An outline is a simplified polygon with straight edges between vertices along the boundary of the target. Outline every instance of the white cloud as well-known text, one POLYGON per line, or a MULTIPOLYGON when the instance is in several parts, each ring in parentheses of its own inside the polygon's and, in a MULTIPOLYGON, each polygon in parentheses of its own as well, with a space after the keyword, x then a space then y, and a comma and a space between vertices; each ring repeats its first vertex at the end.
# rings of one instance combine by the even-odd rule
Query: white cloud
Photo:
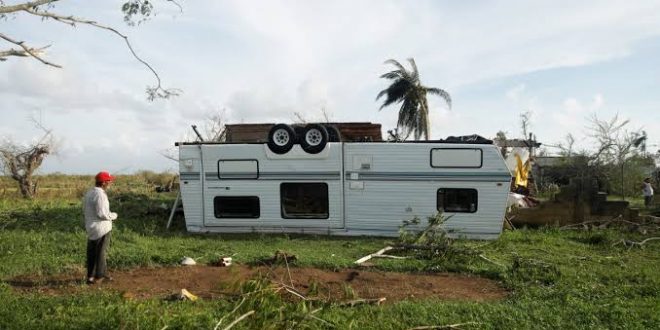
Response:
MULTIPOLYGON (((25 115, 36 110, 45 111, 47 121, 66 141, 64 165, 72 169, 96 167, 93 155, 107 160, 106 154, 116 152, 111 162, 160 167, 158 152, 188 131, 191 124, 201 125, 210 112, 226 109, 229 122, 290 122, 295 111, 312 120, 321 119, 320 109, 325 107, 333 120, 381 122, 385 130, 396 126, 396 106, 379 112, 374 97, 388 82, 377 78, 390 67, 381 64, 386 59, 416 57, 423 83, 458 94, 473 85, 487 85, 499 79, 538 71, 589 65, 635 54, 637 43, 660 35, 660 4, 656 1, 513 1, 480 3, 423 1, 341 1, 207 1, 185 5, 184 13, 172 18, 172 9, 162 3, 163 13, 140 27, 126 28, 115 5, 104 2, 90 4, 73 1, 56 6, 59 12, 70 12, 121 28, 130 37, 137 52, 158 70, 165 85, 182 88, 185 94, 171 101, 146 102, 143 89, 154 78, 130 55, 120 39, 101 31, 84 27, 76 28, 19 16, 4 32, 38 44, 53 44, 47 56, 65 67, 52 70, 31 59, 11 59, 0 64, 0 135, 17 134, 23 139, 31 135, 16 127, 28 127, 25 115)), ((529 109, 535 112, 534 125, 540 131, 577 129, 586 113, 605 108, 604 96, 596 94, 591 102, 584 99, 595 91, 558 93, 552 98, 536 96, 539 88, 524 81, 487 99, 473 100, 484 108, 465 109, 466 100, 455 99, 455 109, 447 111, 439 100, 430 100, 433 138, 454 134, 493 134, 503 127, 517 127, 518 112, 529 109)), ((639 101, 650 103, 646 108, 658 107, 657 98, 639 101)))
POLYGON ((525 91, 526 87, 526 85, 524 84, 520 84, 516 86, 507 91, 506 96, 509 100, 516 102, 520 101, 521 94, 525 91))

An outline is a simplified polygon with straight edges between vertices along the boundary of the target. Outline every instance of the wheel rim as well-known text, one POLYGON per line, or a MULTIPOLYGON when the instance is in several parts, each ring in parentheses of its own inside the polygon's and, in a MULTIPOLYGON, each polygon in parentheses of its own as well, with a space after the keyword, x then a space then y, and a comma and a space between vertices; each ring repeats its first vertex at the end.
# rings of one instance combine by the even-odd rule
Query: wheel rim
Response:
POLYGON ((305 135, 305 139, 308 145, 312 146, 316 146, 320 144, 323 138, 321 131, 317 129, 310 129, 305 135))
POLYGON ((284 146, 288 144, 290 140, 290 136, 289 132, 284 129, 278 129, 274 132, 273 137, 273 142, 278 146, 284 146))

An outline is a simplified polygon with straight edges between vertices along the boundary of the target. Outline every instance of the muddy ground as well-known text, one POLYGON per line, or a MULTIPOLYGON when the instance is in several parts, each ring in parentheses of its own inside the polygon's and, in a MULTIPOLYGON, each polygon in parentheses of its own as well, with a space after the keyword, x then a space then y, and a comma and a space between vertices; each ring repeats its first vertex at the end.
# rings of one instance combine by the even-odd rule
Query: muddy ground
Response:
MULTIPOLYGON (((201 265, 194 266, 141 268, 112 272, 112 281, 88 285, 84 284, 84 274, 66 274, 49 277, 19 277, 6 281, 18 292, 57 295, 73 294, 82 292, 111 291, 118 292, 128 299, 165 298, 184 289, 204 299, 214 299, 236 294, 240 284, 249 279, 265 276, 277 287, 283 284, 292 287, 304 295, 327 301, 343 301, 359 298, 386 298, 386 302, 390 303, 406 299, 418 299, 431 298, 451 300, 489 301, 503 299, 508 292, 495 281, 479 277, 446 273, 426 274, 415 274, 356 269, 347 269, 335 271, 311 268, 261 267, 234 265, 227 267, 216 267, 201 265)), ((284 294, 289 294, 284 290, 280 290, 284 294)))

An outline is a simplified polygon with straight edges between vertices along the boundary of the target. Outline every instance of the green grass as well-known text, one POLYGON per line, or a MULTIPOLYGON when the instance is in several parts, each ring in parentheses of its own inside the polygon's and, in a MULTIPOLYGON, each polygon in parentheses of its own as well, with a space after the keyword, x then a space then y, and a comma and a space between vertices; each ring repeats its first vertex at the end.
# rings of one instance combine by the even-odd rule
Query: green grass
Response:
MULTIPOLYGON (((232 314, 228 315, 240 302, 238 298, 190 303, 156 300, 126 300, 117 293, 87 293, 74 296, 54 296, 14 293, 5 281, 15 276, 27 274, 53 274, 83 270, 85 238, 78 197, 28 201, 0 198, 0 329, 156 329, 199 328, 212 329, 221 318, 226 317, 221 328, 252 308, 258 312, 237 324, 233 329, 288 328, 331 328, 330 324, 339 329, 402 329, 416 326, 479 322, 465 329, 536 329, 540 328, 599 329, 636 329, 655 328, 660 322, 660 242, 649 242, 644 249, 629 249, 611 244, 622 238, 640 240, 643 236, 611 230, 584 232, 549 229, 506 231, 498 241, 458 241, 457 245, 476 249, 502 267, 478 258, 462 258, 440 261, 378 260, 377 267, 384 270, 407 272, 428 271, 450 271, 482 275, 497 280, 512 292, 504 301, 482 303, 459 301, 413 300, 382 306, 342 307, 301 302, 295 303, 283 301, 279 296, 265 292, 253 295, 232 314)), ((185 232, 180 218, 175 220, 175 229, 164 231, 167 214, 159 205, 171 205, 174 196, 137 193, 121 189, 111 194, 111 208, 121 215, 114 229, 109 265, 113 269, 155 265, 174 265, 184 256, 190 256, 203 263, 222 255, 234 254, 234 262, 248 264, 281 250, 298 255, 297 266, 311 266, 332 269, 351 267, 353 261, 390 243, 393 239, 290 235, 192 235, 185 232)), ((245 284, 245 291, 258 289, 266 284, 254 281, 245 284)))

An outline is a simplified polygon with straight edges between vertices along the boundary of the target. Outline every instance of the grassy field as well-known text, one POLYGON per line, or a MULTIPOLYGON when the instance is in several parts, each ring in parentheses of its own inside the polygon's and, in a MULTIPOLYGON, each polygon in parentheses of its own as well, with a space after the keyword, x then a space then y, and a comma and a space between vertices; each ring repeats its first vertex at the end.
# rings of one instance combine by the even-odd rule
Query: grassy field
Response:
MULTIPOLYGON (((89 177, 79 177, 66 189, 67 193, 50 193, 44 198, 28 201, 5 196, 0 201, 0 329, 156 329, 199 328, 212 329, 224 318, 221 329, 246 311, 255 310, 254 314, 235 325, 232 329, 292 328, 315 329, 405 329, 417 326, 476 322, 461 327, 465 329, 535 329, 544 328, 595 329, 655 329, 660 322, 660 242, 648 242, 643 250, 611 245, 622 238, 641 240, 642 235, 611 230, 579 231, 560 231, 556 229, 506 231, 499 240, 491 242, 459 241, 454 245, 475 250, 495 263, 478 258, 458 256, 430 261, 412 260, 380 260, 377 269, 404 272, 438 272, 447 271, 472 274, 497 280, 512 293, 505 300, 481 303, 464 301, 412 300, 381 306, 344 307, 334 304, 287 300, 262 288, 267 284, 257 281, 245 283, 243 289, 249 298, 241 303, 241 297, 191 302, 169 302, 158 299, 132 300, 112 292, 57 296, 15 292, 7 281, 16 276, 30 274, 47 275, 82 271, 84 260, 85 239, 79 198, 89 177)), ((190 235, 185 232, 182 219, 176 219, 174 229, 164 231, 168 211, 161 206, 170 206, 174 195, 150 193, 149 182, 127 184, 129 177, 110 193, 112 209, 121 215, 115 227, 109 263, 111 270, 147 266, 174 265, 184 256, 191 256, 203 263, 223 255, 234 254, 234 262, 248 264, 281 250, 299 255, 297 267, 308 266, 329 269, 350 268, 353 261, 390 243, 393 239, 284 235, 190 235)))

